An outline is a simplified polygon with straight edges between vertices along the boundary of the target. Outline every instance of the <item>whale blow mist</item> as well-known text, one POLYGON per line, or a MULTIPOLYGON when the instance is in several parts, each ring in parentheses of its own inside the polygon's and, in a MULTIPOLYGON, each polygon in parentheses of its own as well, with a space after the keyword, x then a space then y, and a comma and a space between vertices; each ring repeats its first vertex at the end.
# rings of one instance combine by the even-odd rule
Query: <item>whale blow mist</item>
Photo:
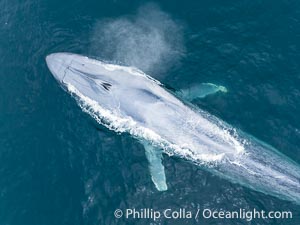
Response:
POLYGON ((183 42, 183 33, 182 35, 183 26, 172 18, 171 16, 164 12, 156 5, 151 3, 143 6, 138 9, 135 15, 125 16, 115 19, 109 19, 98 21, 95 26, 92 33, 92 41, 90 52, 98 57, 115 62, 121 63, 130 66, 136 67, 146 72, 156 73, 165 71, 172 65, 178 62, 183 55, 185 50, 183 42))

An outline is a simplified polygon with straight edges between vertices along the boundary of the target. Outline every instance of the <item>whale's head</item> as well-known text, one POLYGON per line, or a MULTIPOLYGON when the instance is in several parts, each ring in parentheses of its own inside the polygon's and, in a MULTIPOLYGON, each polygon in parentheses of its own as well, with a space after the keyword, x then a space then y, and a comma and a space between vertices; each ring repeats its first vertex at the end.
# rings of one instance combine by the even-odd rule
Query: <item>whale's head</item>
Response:
POLYGON ((113 64, 109 64, 80 55, 68 53, 54 53, 46 56, 46 62, 51 72, 55 78, 61 85, 64 89, 68 90, 71 85, 74 88, 83 95, 95 101, 105 108, 112 110, 123 108, 127 110, 132 109, 134 104, 140 102, 141 104, 147 102, 155 101, 161 97, 160 89, 157 81, 150 78, 142 72, 137 69, 113 64), (129 103, 131 107, 127 107, 129 103))
POLYGON ((97 89, 98 95, 107 95, 112 87, 112 84, 117 85, 119 84, 117 76, 110 74, 108 68, 110 64, 106 64, 96 60, 91 59, 87 57, 75 54, 69 53, 54 53, 46 56, 46 62, 48 67, 56 80, 64 87, 68 85, 71 85, 78 89, 87 91, 88 87, 93 90, 97 89))

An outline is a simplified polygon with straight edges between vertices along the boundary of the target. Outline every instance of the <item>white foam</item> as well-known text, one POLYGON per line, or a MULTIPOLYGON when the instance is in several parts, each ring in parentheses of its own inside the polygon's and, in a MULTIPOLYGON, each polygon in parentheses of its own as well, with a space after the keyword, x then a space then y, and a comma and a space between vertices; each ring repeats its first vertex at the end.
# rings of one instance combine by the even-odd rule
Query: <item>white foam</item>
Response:
POLYGON ((72 85, 68 83, 67 86, 68 91, 74 96, 82 110, 87 113, 95 119, 99 124, 103 125, 109 129, 119 133, 124 133, 126 132, 136 138, 146 140, 154 145, 163 149, 166 154, 172 155, 174 154, 180 157, 189 159, 193 161, 198 164, 210 164, 220 162, 224 158, 224 154, 196 154, 189 149, 183 146, 179 146, 171 143, 163 138, 155 132, 145 127, 141 126, 134 121, 131 117, 121 117, 117 111, 112 111, 105 109, 95 101, 85 96, 80 92, 72 85))

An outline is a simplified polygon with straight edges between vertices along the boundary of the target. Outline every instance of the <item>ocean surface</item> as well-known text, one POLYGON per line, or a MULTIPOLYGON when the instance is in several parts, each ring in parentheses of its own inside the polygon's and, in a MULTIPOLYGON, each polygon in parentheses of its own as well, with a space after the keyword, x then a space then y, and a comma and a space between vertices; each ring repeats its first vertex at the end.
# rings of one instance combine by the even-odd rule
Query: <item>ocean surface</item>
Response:
POLYGON ((73 98, 61 89, 46 66, 45 58, 49 53, 66 51, 86 55, 110 62, 137 67, 176 90, 204 82, 210 82, 225 86, 229 93, 220 93, 192 101, 195 105, 220 118, 233 126, 250 134, 271 145, 300 164, 300 2, 296 0, 271 1, 235 0, 187 0, 183 1, 165 0, 151 2, 134 0, 0 0, 0 205, 0 225, 88 225, 133 224, 261 224, 300 225, 300 206, 238 185, 217 177, 186 161, 173 157, 163 156, 169 190, 165 192, 158 192, 151 181, 143 146, 127 134, 118 135, 98 124, 80 109, 73 98), (257 219, 250 221, 243 219, 226 220, 218 219, 151 219, 115 218, 114 213, 116 209, 124 210, 128 208, 164 210, 184 208, 193 212, 206 208, 232 211, 240 209, 273 211, 292 211, 293 219, 257 219))

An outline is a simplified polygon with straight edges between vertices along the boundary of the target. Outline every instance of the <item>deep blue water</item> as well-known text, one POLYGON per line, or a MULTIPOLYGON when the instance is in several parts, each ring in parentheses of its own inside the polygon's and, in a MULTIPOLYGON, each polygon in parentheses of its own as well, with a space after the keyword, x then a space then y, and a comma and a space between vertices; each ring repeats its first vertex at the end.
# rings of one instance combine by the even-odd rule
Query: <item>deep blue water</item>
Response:
POLYGON ((226 86, 229 93, 212 95, 194 102, 199 107, 275 147, 300 164, 300 1, 262 1, 240 0, 233 1, 197 0, 176 1, 164 0, 150 3, 143 1, 75 0, 71 1, 45 0, 0 0, 0 198, 0 225, 19 225, 136 224, 283 224, 300 225, 300 206, 268 196, 218 178, 185 161, 172 157, 164 157, 169 191, 158 193, 151 181, 143 148, 137 141, 127 135, 118 135, 102 127, 80 109, 72 98, 60 88, 46 67, 45 56, 53 52, 66 51, 92 56, 103 60, 136 66, 166 84, 176 89, 184 88, 197 83, 212 82, 226 86), (247 221, 243 220, 161 220, 155 223, 151 220, 115 219, 113 214, 116 208, 153 208, 159 210, 167 208, 186 208, 194 210, 205 208, 234 210, 238 208, 264 210, 289 210, 293 212, 293 219, 284 220, 276 219, 247 221))

